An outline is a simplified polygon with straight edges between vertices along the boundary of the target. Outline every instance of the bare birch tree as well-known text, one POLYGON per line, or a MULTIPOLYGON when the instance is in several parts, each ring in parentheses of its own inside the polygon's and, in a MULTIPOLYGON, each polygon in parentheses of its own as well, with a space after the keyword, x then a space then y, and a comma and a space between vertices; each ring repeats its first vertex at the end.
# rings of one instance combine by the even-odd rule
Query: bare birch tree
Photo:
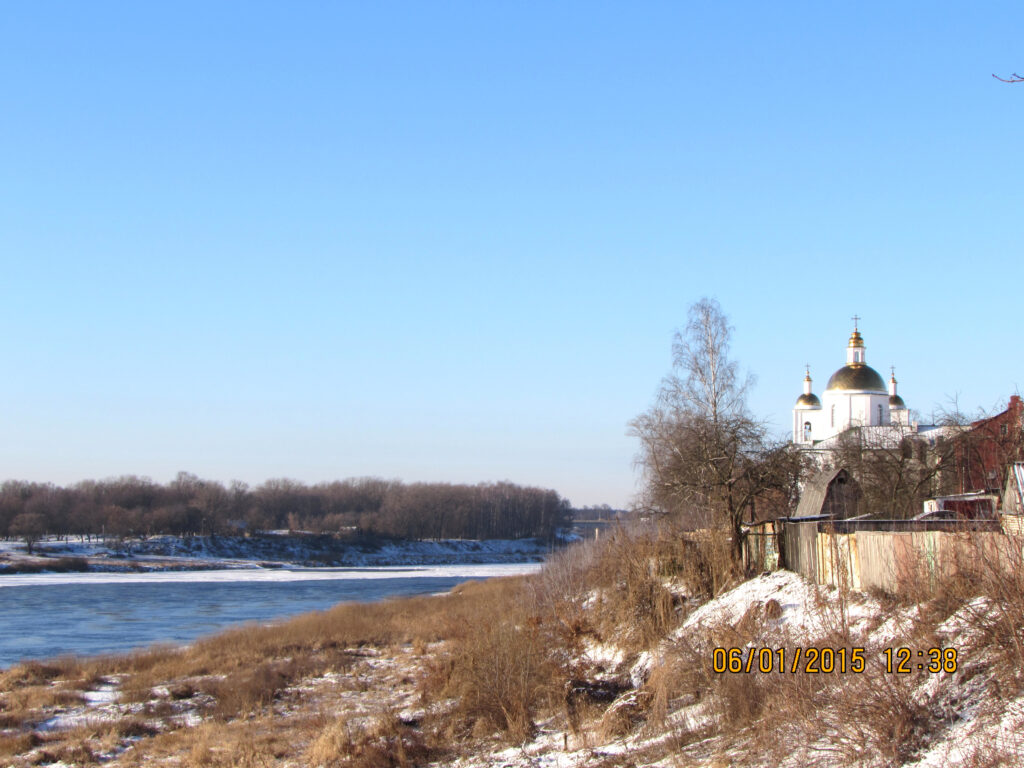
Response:
POLYGON ((764 424, 750 415, 745 398, 754 380, 751 375, 741 373, 737 362, 729 357, 732 330, 717 301, 705 298, 690 307, 686 328, 674 336, 672 371, 664 378, 655 404, 630 423, 630 434, 640 439, 638 462, 645 474, 644 504, 651 510, 674 516, 694 528, 717 528, 730 534, 734 560, 740 561, 742 553, 742 523, 758 496, 772 490, 785 495, 795 481, 800 460, 785 444, 770 441, 764 424))

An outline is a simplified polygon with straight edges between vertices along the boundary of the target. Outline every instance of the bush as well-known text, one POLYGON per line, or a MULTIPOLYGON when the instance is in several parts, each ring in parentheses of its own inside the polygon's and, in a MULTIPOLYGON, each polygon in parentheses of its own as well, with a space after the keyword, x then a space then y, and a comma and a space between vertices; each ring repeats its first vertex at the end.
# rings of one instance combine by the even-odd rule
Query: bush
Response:
POLYGON ((71 557, 62 557, 51 563, 46 565, 45 569, 60 573, 69 572, 85 572, 89 570, 89 564, 87 558, 77 556, 71 557))
POLYGON ((343 718, 331 722, 321 731, 305 754, 308 764, 318 766, 344 766, 348 768, 403 768, 421 764, 432 757, 432 752, 427 747, 422 737, 399 720, 393 713, 383 712, 366 727, 356 727, 343 718))
POLYGON ((279 692, 290 685, 292 681, 302 676, 308 667, 294 661, 286 662, 265 662, 248 671, 235 674, 223 680, 211 680, 205 685, 206 691, 217 699, 216 716, 226 719, 258 710, 271 705, 279 692))
POLYGON ((551 662, 537 626, 506 619, 482 623, 473 633, 458 644, 453 653, 449 692, 459 698, 459 712, 475 721, 483 721, 504 732, 514 744, 531 737, 534 729, 534 717, 540 705, 551 700, 558 685, 558 670, 551 662))

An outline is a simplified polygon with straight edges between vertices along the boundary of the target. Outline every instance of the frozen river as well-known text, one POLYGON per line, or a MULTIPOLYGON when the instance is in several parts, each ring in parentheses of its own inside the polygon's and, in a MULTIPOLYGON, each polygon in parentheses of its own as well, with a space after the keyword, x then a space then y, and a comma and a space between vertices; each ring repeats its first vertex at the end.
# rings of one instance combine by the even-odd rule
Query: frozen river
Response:
POLYGON ((0 669, 23 659, 45 658, 63 654, 94 654, 128 650, 156 643, 187 643, 228 626, 247 621, 268 621, 328 607, 343 601, 371 601, 393 596, 443 592, 466 580, 536 572, 540 564, 424 566, 365 569, 239 569, 181 572, 0 575, 0 669))

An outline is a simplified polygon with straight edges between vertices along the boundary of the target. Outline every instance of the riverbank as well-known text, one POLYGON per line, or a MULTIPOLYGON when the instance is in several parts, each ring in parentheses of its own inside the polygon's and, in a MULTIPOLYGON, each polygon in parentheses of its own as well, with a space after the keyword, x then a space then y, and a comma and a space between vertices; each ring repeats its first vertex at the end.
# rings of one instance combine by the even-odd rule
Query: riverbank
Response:
POLYGON ((608 768, 620 766, 732 768, 895 768, 992 768, 1024 764, 1024 656, 1024 569, 1007 570, 979 559, 955 577, 935 584, 925 576, 908 597, 817 586, 792 572, 779 571, 743 581, 731 568, 725 538, 692 541, 668 529, 625 532, 556 554, 537 574, 462 584, 444 595, 340 605, 283 622, 238 628, 182 647, 160 647, 124 656, 28 663, 0 672, 0 764, 23 768, 38 764, 242 768, 433 766, 437 768, 608 768))
POLYGON ((268 533, 248 536, 200 536, 190 537, 158 536, 135 539, 93 538, 86 540, 49 538, 35 543, 31 556, 22 541, 0 541, 0 579, 6 574, 56 572, 130 572, 168 570, 203 570, 241 568, 347 567, 351 568, 540 562, 551 552, 565 543, 564 538, 552 543, 536 539, 403 541, 373 537, 343 537, 307 534, 268 533))
MULTIPOLYGON (((963 604, 940 620, 933 604, 890 605, 866 594, 816 587, 789 571, 757 577, 704 603, 678 578, 660 582, 675 606, 654 636, 643 637, 635 632, 648 617, 620 614, 608 586, 566 593, 577 568, 564 560, 538 576, 467 584, 444 596, 345 605, 276 625, 233 630, 180 649, 157 649, 129 656, 26 664, 0 673, 0 756, 6 765, 177 766, 181 768, 340 766, 371 768, 412 765, 469 768, 605 768, 616 766, 743 768, 861 765, 865 768, 970 766, 981 768, 1020 764, 1021 691, 1008 664, 1012 651, 992 646, 976 620, 977 600, 963 604), (838 656, 852 668, 808 675, 801 661, 801 671, 716 672, 715 647, 774 649, 755 663, 797 659, 796 648, 854 648, 858 655, 838 656), (899 674, 885 668, 885 648, 926 646, 949 648, 936 671, 899 674)), ((721 663, 742 665, 749 652, 736 650, 721 663)))
POLYGON ((323 611, 343 601, 369 602, 406 596, 444 593, 466 581, 537 572, 540 563, 472 564, 370 568, 246 568, 160 571, 10 574, 0 578, 0 602, 3 606, 4 632, 0 633, 0 670, 25 659, 45 659, 67 654, 82 656, 126 652, 156 644, 182 645, 241 624, 277 622, 310 611, 323 611))

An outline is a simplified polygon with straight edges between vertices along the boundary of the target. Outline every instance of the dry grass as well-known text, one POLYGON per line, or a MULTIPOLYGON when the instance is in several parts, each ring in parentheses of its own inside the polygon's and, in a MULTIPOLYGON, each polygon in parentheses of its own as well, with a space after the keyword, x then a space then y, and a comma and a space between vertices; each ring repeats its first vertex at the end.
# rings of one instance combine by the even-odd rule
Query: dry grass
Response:
POLYGON ((299 660, 273 660, 265 661, 249 669, 241 670, 226 678, 210 678, 201 683, 198 692, 210 694, 217 702, 212 714, 216 717, 225 720, 262 710, 272 704, 278 694, 294 682, 311 673, 319 673, 324 665, 314 663, 311 659, 306 658, 299 660))
POLYGON ((392 712, 384 711, 367 724, 355 726, 343 717, 327 724, 313 742, 304 755, 309 764, 329 768, 340 765, 349 768, 407 768, 414 765, 420 765, 435 756, 435 752, 429 748, 422 734, 404 723, 392 712))
POLYGON ((503 731, 512 743, 521 743, 533 735, 536 712, 543 706, 550 708, 561 686, 559 671, 552 662, 537 626, 525 621, 516 621, 516 617, 496 618, 456 644, 451 657, 451 673, 445 693, 457 699, 459 712, 473 721, 482 720, 485 725, 503 731))
MULTIPOLYGON (((258 765, 265 758, 259 739, 235 737, 235 730, 213 731, 206 727, 182 730, 171 716, 181 710, 171 703, 179 701, 211 722, 233 725, 272 714, 292 685, 330 672, 344 673, 373 655, 361 649, 409 646, 423 652, 444 638, 453 644, 459 664, 448 663, 444 686, 459 687, 476 706, 486 708, 483 694, 474 694, 470 681, 486 660, 477 648, 477 627, 494 625, 490 619, 521 598, 523 587, 521 578, 463 584, 450 595, 345 605, 270 626, 245 626, 203 640, 185 649, 160 647, 133 654, 82 660, 64 659, 46 663, 30 662, 16 666, 0 674, 0 719, 11 732, 0 737, 0 756, 11 757, 31 751, 61 760, 60 754, 74 764, 89 762, 85 750, 97 751, 100 738, 114 739, 123 745, 141 738, 130 753, 145 754, 149 748, 183 750, 194 765, 258 765), (121 703, 147 720, 125 715, 101 731, 57 732, 41 737, 33 732, 36 724, 67 708, 84 705, 82 692, 114 679, 120 681, 121 703), (206 749, 201 745, 213 732, 219 740, 206 749), (69 752, 77 740, 81 747, 72 761, 69 752), (155 721, 164 732, 156 735, 155 721)), ((410 740, 413 732, 404 726, 397 742, 378 726, 371 741, 360 747, 364 765, 383 764, 381 756, 390 748, 398 755, 419 750, 410 740)), ((498 694, 509 717, 496 726, 526 728, 531 704, 518 705, 514 688, 498 694)), ((366 685, 355 675, 342 688, 354 690, 366 685)), ((509 671, 521 657, 515 652, 508 657, 509 671)), ((496 636, 490 647, 504 647, 503 636, 496 636)), ((429 684, 423 684, 425 701, 430 699, 429 684)), ((539 661, 544 654, 537 647, 532 656, 539 661)), ((438 688, 433 695, 450 695, 438 688)))
POLYGON ((702 602, 728 584, 736 583, 737 575, 729 559, 727 541, 716 536, 694 536, 665 523, 629 529, 619 528, 602 540, 570 548, 553 556, 539 577, 530 582, 530 603, 558 641, 573 653, 578 653, 587 637, 600 641, 612 638, 629 653, 648 648, 686 616, 687 598, 693 603, 702 602), (682 597, 668 588, 669 583, 682 593, 682 597))
MULTIPOLYGON (((270 626, 247 626, 205 639, 186 649, 157 648, 128 656, 22 664, 0 674, 0 756, 14 765, 28 753, 83 766, 113 746, 128 747, 118 763, 137 766, 172 757, 181 766, 270 766, 285 760, 311 765, 389 768, 447 759, 485 745, 520 744, 534 734, 538 723, 562 725, 580 748, 631 734, 670 734, 661 746, 681 764, 713 758, 706 750, 751 755, 750 765, 780 762, 798 745, 808 756, 845 764, 901 765, 927 746, 943 728, 928 697, 920 694, 921 677, 884 674, 876 657, 865 674, 715 674, 711 668, 712 648, 765 644, 780 606, 756 606, 734 625, 665 641, 692 608, 737 578, 722 542, 665 528, 615 532, 602 541, 564 551, 537 577, 465 583, 448 595, 343 606, 270 626), (81 705, 81 691, 120 680, 125 713, 118 721, 43 736, 31 728, 58 709, 81 705), (657 649, 663 661, 637 691, 615 670, 598 670, 580 654, 591 642, 615 644, 631 660, 640 650, 657 649), (421 715, 399 715, 382 699, 360 709, 381 687, 415 693, 421 715), (199 727, 181 728, 172 716, 184 706, 205 720, 199 727)), ((1024 569, 1019 542, 1010 541, 1005 553, 981 552, 957 565, 955 580, 919 582, 911 598, 923 609, 903 640, 924 647, 940 643, 936 624, 959 610, 995 657, 992 664, 1007 699, 1024 689, 1019 674, 1024 667, 1024 569)), ((814 642, 837 649, 852 647, 847 594, 842 590, 815 606, 826 636, 814 642)), ((1009 754, 1002 745, 972 763, 987 768, 1009 754)), ((905 610, 910 599, 905 595, 890 602, 892 610, 905 610)))

